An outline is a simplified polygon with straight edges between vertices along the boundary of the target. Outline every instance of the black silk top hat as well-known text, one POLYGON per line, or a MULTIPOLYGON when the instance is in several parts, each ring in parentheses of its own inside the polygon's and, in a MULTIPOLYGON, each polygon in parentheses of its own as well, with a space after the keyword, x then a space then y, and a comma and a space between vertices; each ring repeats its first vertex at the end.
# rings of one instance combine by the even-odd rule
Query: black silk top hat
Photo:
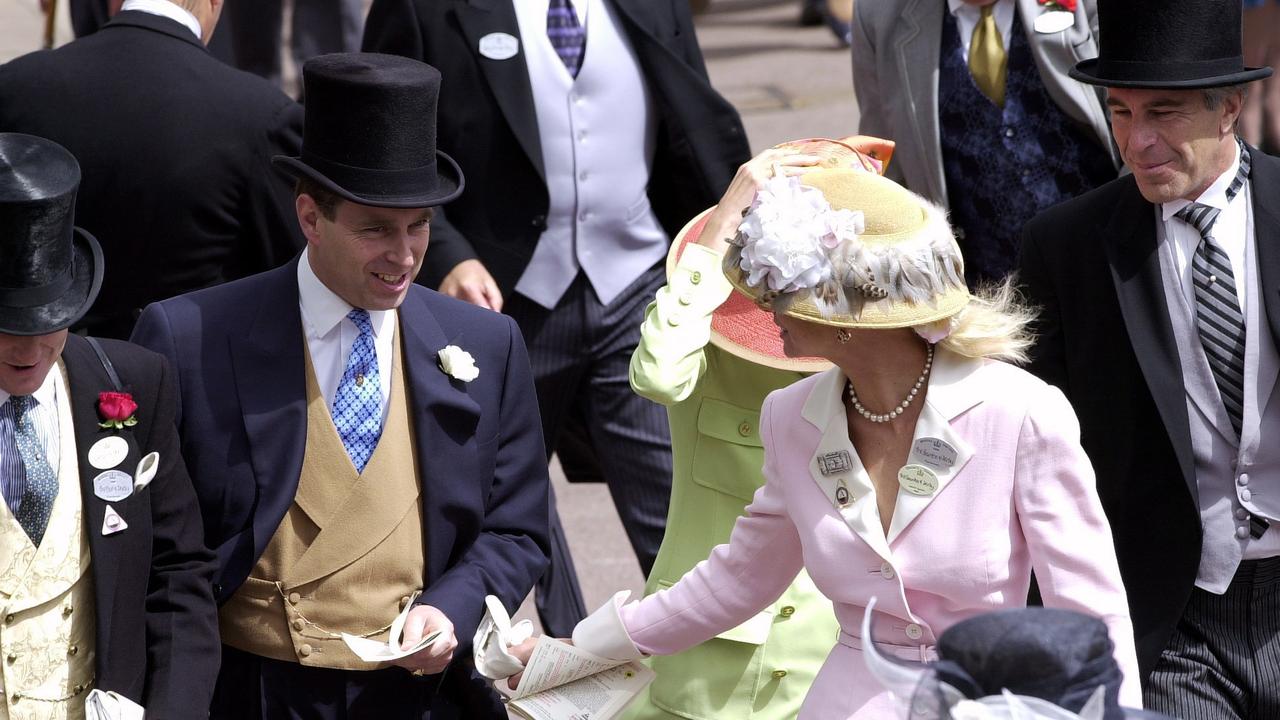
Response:
POLYGON ((77 160, 62 146, 42 138, 18 133, 0 133, 0 333, 15 335, 43 335, 69 327, 88 311, 102 286, 103 256, 95 237, 73 225, 75 201, 81 175, 77 160))
POLYGON ((1187 89, 1218 87, 1262 79, 1272 75, 1271 67, 1249 68, 1244 66, 1242 50, 1242 4, 1240 0, 1098 0, 1100 53, 1098 57, 1080 62, 1070 72, 1071 77, 1086 83, 1118 88, 1187 89))
POLYGON ((398 56, 370 53, 341 53, 317 56, 304 64, 305 112, 304 136, 300 158, 276 156, 272 164, 294 177, 306 176, 341 197, 362 205, 396 208, 418 208, 443 204, 457 197, 463 189, 463 174, 452 158, 436 149, 436 115, 441 76, 438 70, 422 62, 398 56))

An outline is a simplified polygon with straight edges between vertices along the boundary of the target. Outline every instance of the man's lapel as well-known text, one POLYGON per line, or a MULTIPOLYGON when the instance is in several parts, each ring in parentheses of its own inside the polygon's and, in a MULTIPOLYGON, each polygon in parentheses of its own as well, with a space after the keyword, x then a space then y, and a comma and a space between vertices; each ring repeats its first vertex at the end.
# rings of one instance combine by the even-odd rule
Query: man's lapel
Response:
MULTIPOLYGON (((109 503, 94 493, 94 479, 105 470, 94 468, 89 461, 89 453, 95 443, 111 435, 118 435, 126 441, 128 450, 125 458, 115 469, 132 476, 142 456, 132 430, 115 431, 101 428, 97 407, 99 392, 116 390, 101 363, 85 339, 69 334, 62 356, 68 379, 68 388, 81 484, 81 499, 92 560, 92 570, 95 586, 98 651, 100 657, 109 657, 108 648, 103 646, 112 638, 111 626, 117 571, 121 556, 134 546, 130 541, 133 537, 127 529, 111 535, 103 535, 105 514, 108 504, 131 526, 143 526, 142 518, 137 517, 140 505, 131 497, 109 503)), ((139 407, 137 413, 147 413, 151 408, 139 407)), ((132 388, 124 387, 123 392, 130 392, 132 388)))
POLYGON ((254 557, 260 557, 294 498, 301 470, 306 440, 306 418, 304 344, 296 276, 296 260, 276 270, 269 290, 259 298, 256 310, 246 321, 246 332, 228 338, 235 376, 235 381, 257 486, 258 498, 253 520, 254 532, 254 557))
MULTIPOLYGON (((457 5, 457 17, 470 49, 475 54, 504 117, 538 173, 545 179, 545 174, 533 95, 525 57, 526 53, 512 0, 468 0, 457 5), (504 33, 518 39, 519 49, 515 56, 505 59, 491 59, 480 53, 481 39, 493 33, 504 33)), ((474 92, 474 89, 459 88, 457 92, 474 92)))
POLYGON ((1264 311, 1273 337, 1280 341, 1280 210, 1276 206, 1280 190, 1280 160, 1251 147, 1252 158, 1251 181, 1253 197, 1254 228, 1259 277, 1264 311))
POLYGON ((1141 195, 1131 177, 1124 195, 1106 224, 1101 230, 1118 301, 1132 348, 1175 451, 1182 472, 1193 498, 1198 498, 1185 393, 1177 345, 1165 300, 1157 244, 1156 211, 1141 195))
MULTIPOLYGON (((438 364, 438 352, 454 340, 447 337, 424 299, 427 291, 413 287, 399 310, 410 415, 415 436, 426 539, 426 570, 428 581, 437 578, 450 565, 453 548, 453 527, 458 519, 449 509, 467 505, 465 495, 474 494, 477 471, 475 435, 481 409, 468 393, 468 384, 452 378, 441 370, 438 364)), ((494 377, 505 369, 480 366, 480 375, 474 382, 498 382, 494 377)), ((462 350, 475 350, 460 343, 462 350)))
MULTIPOLYGON (((947 5, 936 0, 908 0, 903 9, 894 49, 897 53, 901 87, 899 91, 915 106, 915 112, 908 114, 912 119, 912 127, 906 131, 923 151, 922 159, 929 183, 928 194, 936 198, 944 197, 942 157, 940 147, 937 106, 938 75, 943 17, 947 5)), ((891 86, 888 92, 895 92, 891 86)))

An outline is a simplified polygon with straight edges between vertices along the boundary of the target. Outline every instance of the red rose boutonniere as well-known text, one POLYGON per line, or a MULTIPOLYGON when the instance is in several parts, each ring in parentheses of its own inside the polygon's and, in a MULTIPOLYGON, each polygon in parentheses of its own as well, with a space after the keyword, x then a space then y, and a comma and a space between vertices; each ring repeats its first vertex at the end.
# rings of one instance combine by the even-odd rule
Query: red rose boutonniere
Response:
POLYGON ((137 424, 136 411, 138 406, 129 393, 113 392, 100 392, 98 403, 98 412, 103 421, 99 426, 105 429, 113 429, 120 430, 126 427, 131 427, 137 424))
POLYGON ((1039 4, 1049 10, 1059 10, 1074 13, 1078 4, 1078 0, 1038 0, 1039 4))

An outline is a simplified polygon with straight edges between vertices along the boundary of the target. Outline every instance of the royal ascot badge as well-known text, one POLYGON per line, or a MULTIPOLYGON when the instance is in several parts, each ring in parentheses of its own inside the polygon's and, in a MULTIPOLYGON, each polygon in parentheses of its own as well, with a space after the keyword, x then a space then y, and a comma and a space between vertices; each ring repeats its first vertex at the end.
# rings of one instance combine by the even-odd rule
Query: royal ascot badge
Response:
POLYGON ((1075 12, 1078 0, 1038 0, 1043 9, 1040 15, 1035 18, 1033 25, 1035 32, 1042 34, 1052 34, 1061 32, 1075 24, 1075 12))
POLYGON ((926 437, 918 440, 914 443, 912 454, 923 463, 938 470, 946 470, 954 466, 958 455, 956 449, 944 440, 938 438, 926 437))
POLYGON ((513 35, 503 32, 492 32, 481 37, 478 44, 478 50, 483 57, 494 60, 507 60, 518 54, 519 46, 519 40, 513 35))
POLYGON ((128 454, 128 443, 123 437, 112 435, 98 440, 90 448, 87 454, 87 458, 90 465, 99 470, 108 470, 116 467, 122 463, 128 454))
POLYGON ((102 535, 107 536, 126 530, 128 525, 115 509, 111 506, 107 505, 104 515, 104 520, 102 530, 102 535))
POLYGON ((840 480, 835 493, 835 501, 839 508, 844 508, 851 504, 852 498, 844 479, 840 480))
POLYGON ((100 392, 98 402, 98 412, 103 421, 99 423, 100 428, 120 430, 136 425, 138 421, 135 414, 138 407, 130 393, 116 392, 100 392))
POLYGON ((123 500, 132 494, 135 480, 126 473, 118 470, 108 470, 97 475, 93 481, 93 494, 104 501, 113 502, 123 500))
POLYGON ((438 352, 438 360, 441 370, 453 378, 465 382, 470 382, 477 378, 479 373, 472 355, 455 345, 449 345, 438 352))
POLYGON ((921 465, 909 464, 900 469, 898 473, 898 480, 901 487, 909 493, 919 496, 929 496, 934 494, 939 486, 938 478, 933 471, 921 465))
POLYGON ((851 455, 847 451, 841 450, 820 455, 816 458, 821 475, 828 476, 843 473, 852 469, 851 455))

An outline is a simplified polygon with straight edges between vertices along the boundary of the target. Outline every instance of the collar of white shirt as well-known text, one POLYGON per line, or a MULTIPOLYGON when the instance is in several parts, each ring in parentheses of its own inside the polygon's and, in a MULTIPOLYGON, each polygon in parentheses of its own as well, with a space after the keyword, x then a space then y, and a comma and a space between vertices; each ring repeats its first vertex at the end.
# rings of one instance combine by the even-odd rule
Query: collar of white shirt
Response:
MULTIPOLYGON (((321 282, 314 272, 309 262, 309 252, 305 248, 299 260, 298 269, 299 300, 304 323, 309 326, 307 330, 317 338, 325 338, 330 335, 354 308, 321 282)), ((375 339, 392 329, 389 323, 394 322, 393 311, 376 311, 368 311, 375 339)))
MULTIPOLYGON (((964 0, 948 0, 948 7, 951 14, 955 17, 963 51, 967 59, 973 33, 981 16, 981 7, 969 3, 964 0)), ((997 27, 1001 35, 1002 42, 1007 54, 1009 48, 1015 9, 1015 0, 995 0, 993 12, 997 27)))
MULTIPOLYGON (((1209 188, 1197 198, 1195 202, 1222 210, 1226 209, 1228 205, 1227 192, 1238 171, 1240 160, 1240 150, 1237 142, 1235 149, 1233 161, 1225 173, 1219 176, 1209 188)), ((1162 218, 1166 223, 1191 202, 1182 198, 1162 204, 1162 218)))
MULTIPOLYGON (((56 381, 55 377, 59 372, 56 365, 51 368, 42 384, 32 395, 38 405, 51 408, 55 407, 56 393, 55 395, 56 381)), ((0 388, 0 407, 9 401, 11 394, 0 388)))
POLYGON ((128 11, 132 10, 169 18, 181 24, 192 32, 198 41, 203 42, 203 36, 202 29, 196 17, 191 13, 173 2, 166 0, 125 0, 120 11, 128 11))

